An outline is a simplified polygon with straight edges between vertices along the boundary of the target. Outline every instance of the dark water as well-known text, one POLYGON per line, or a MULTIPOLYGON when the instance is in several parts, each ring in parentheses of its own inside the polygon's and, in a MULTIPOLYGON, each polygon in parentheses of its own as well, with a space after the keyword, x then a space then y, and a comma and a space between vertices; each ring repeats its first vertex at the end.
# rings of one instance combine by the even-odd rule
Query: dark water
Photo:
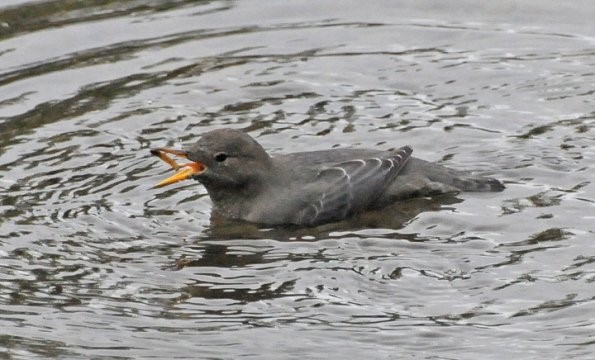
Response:
POLYGON ((372 3, 360 1, 28 1, 10 0, 0 7, 0 354, 9 359, 267 358, 592 359, 595 351, 595 166, 595 9, 591 1, 392 1, 372 3), (410 144, 416 156, 462 169, 473 169, 507 181, 507 191, 493 194, 462 194, 406 201, 382 212, 314 229, 263 229, 240 223, 210 222, 210 202, 202 186, 189 182, 156 191, 151 186, 168 174, 166 165, 148 154, 151 147, 190 144, 199 133, 221 127, 244 128, 273 153, 355 146, 383 149, 410 144))

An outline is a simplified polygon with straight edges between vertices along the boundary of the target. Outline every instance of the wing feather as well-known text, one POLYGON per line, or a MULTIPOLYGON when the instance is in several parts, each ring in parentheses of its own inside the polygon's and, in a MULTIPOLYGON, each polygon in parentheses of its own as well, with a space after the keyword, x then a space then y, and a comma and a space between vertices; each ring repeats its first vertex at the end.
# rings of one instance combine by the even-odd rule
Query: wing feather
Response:
POLYGON ((384 192, 387 187, 396 177, 400 171, 410 158, 412 151, 411 147, 405 146, 389 154, 385 157, 378 157, 363 159, 355 159, 338 163, 320 170, 307 193, 311 194, 310 198, 306 199, 304 206, 296 215, 296 223, 313 225, 324 222, 342 219, 354 213, 367 209, 384 192))

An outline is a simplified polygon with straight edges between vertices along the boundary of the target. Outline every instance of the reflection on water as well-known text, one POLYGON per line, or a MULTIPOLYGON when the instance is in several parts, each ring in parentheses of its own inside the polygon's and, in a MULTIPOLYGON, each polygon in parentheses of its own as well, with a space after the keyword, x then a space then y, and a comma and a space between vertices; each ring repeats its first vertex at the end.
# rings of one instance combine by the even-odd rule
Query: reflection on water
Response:
POLYGON ((299 0, 265 5, 248 1, 60 1, 28 2, 12 0, 0 6, 0 327, 0 353, 9 358, 60 358, 225 357, 282 358, 315 357, 332 351, 333 357, 352 358, 400 356, 438 358, 537 358, 592 358, 593 300, 593 177, 595 32, 588 2, 573 2, 573 8, 554 2, 431 4, 405 1, 376 8, 357 2, 317 2, 316 6, 299 0), (267 227, 210 217, 210 200, 200 185, 188 182, 166 189, 151 188, 167 170, 148 152, 151 147, 180 146, 194 141, 197 134, 220 127, 244 128, 273 153, 356 146, 384 149, 410 144, 418 157, 504 179, 508 188, 502 193, 448 195, 410 200, 342 222, 313 228, 267 227))

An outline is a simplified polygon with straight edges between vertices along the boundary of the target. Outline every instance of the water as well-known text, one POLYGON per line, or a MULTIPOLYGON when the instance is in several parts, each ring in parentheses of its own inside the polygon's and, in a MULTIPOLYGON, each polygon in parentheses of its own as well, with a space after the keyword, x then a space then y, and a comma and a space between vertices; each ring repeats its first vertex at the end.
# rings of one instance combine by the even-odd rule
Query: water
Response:
POLYGON ((152 358, 276 358, 589 359, 594 356, 594 323, 595 137, 595 11, 590 1, 419 2, 299 1, 198 1, 27 2, 15 0, 3 3, 0 14, 0 353, 5 358, 123 359, 152 358), (210 200, 201 186, 190 182, 158 190, 151 187, 169 173, 166 165, 150 155, 149 148, 190 144, 198 134, 221 126, 245 129, 273 153, 355 146, 383 149, 410 144, 415 156, 462 169, 472 169, 505 180, 507 188, 503 193, 450 195, 406 201, 384 211, 313 229, 258 228, 249 224, 210 220, 210 200))

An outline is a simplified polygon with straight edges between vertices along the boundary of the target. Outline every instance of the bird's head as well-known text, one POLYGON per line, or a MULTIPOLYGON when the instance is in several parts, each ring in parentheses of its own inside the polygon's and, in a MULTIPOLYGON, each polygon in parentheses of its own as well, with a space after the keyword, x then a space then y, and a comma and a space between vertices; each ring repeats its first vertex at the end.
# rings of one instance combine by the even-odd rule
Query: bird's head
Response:
POLYGON ((151 153, 158 156, 178 171, 172 176, 160 182, 157 186, 166 186, 186 179, 193 178, 199 181, 208 189, 216 189, 235 188, 244 186, 256 177, 261 176, 270 167, 271 159, 264 149, 251 137, 240 130, 228 129, 218 129, 203 134, 197 142, 185 150, 179 150, 162 148, 152 149, 151 153), (191 161, 185 164, 178 164, 166 154, 178 155, 191 161))

